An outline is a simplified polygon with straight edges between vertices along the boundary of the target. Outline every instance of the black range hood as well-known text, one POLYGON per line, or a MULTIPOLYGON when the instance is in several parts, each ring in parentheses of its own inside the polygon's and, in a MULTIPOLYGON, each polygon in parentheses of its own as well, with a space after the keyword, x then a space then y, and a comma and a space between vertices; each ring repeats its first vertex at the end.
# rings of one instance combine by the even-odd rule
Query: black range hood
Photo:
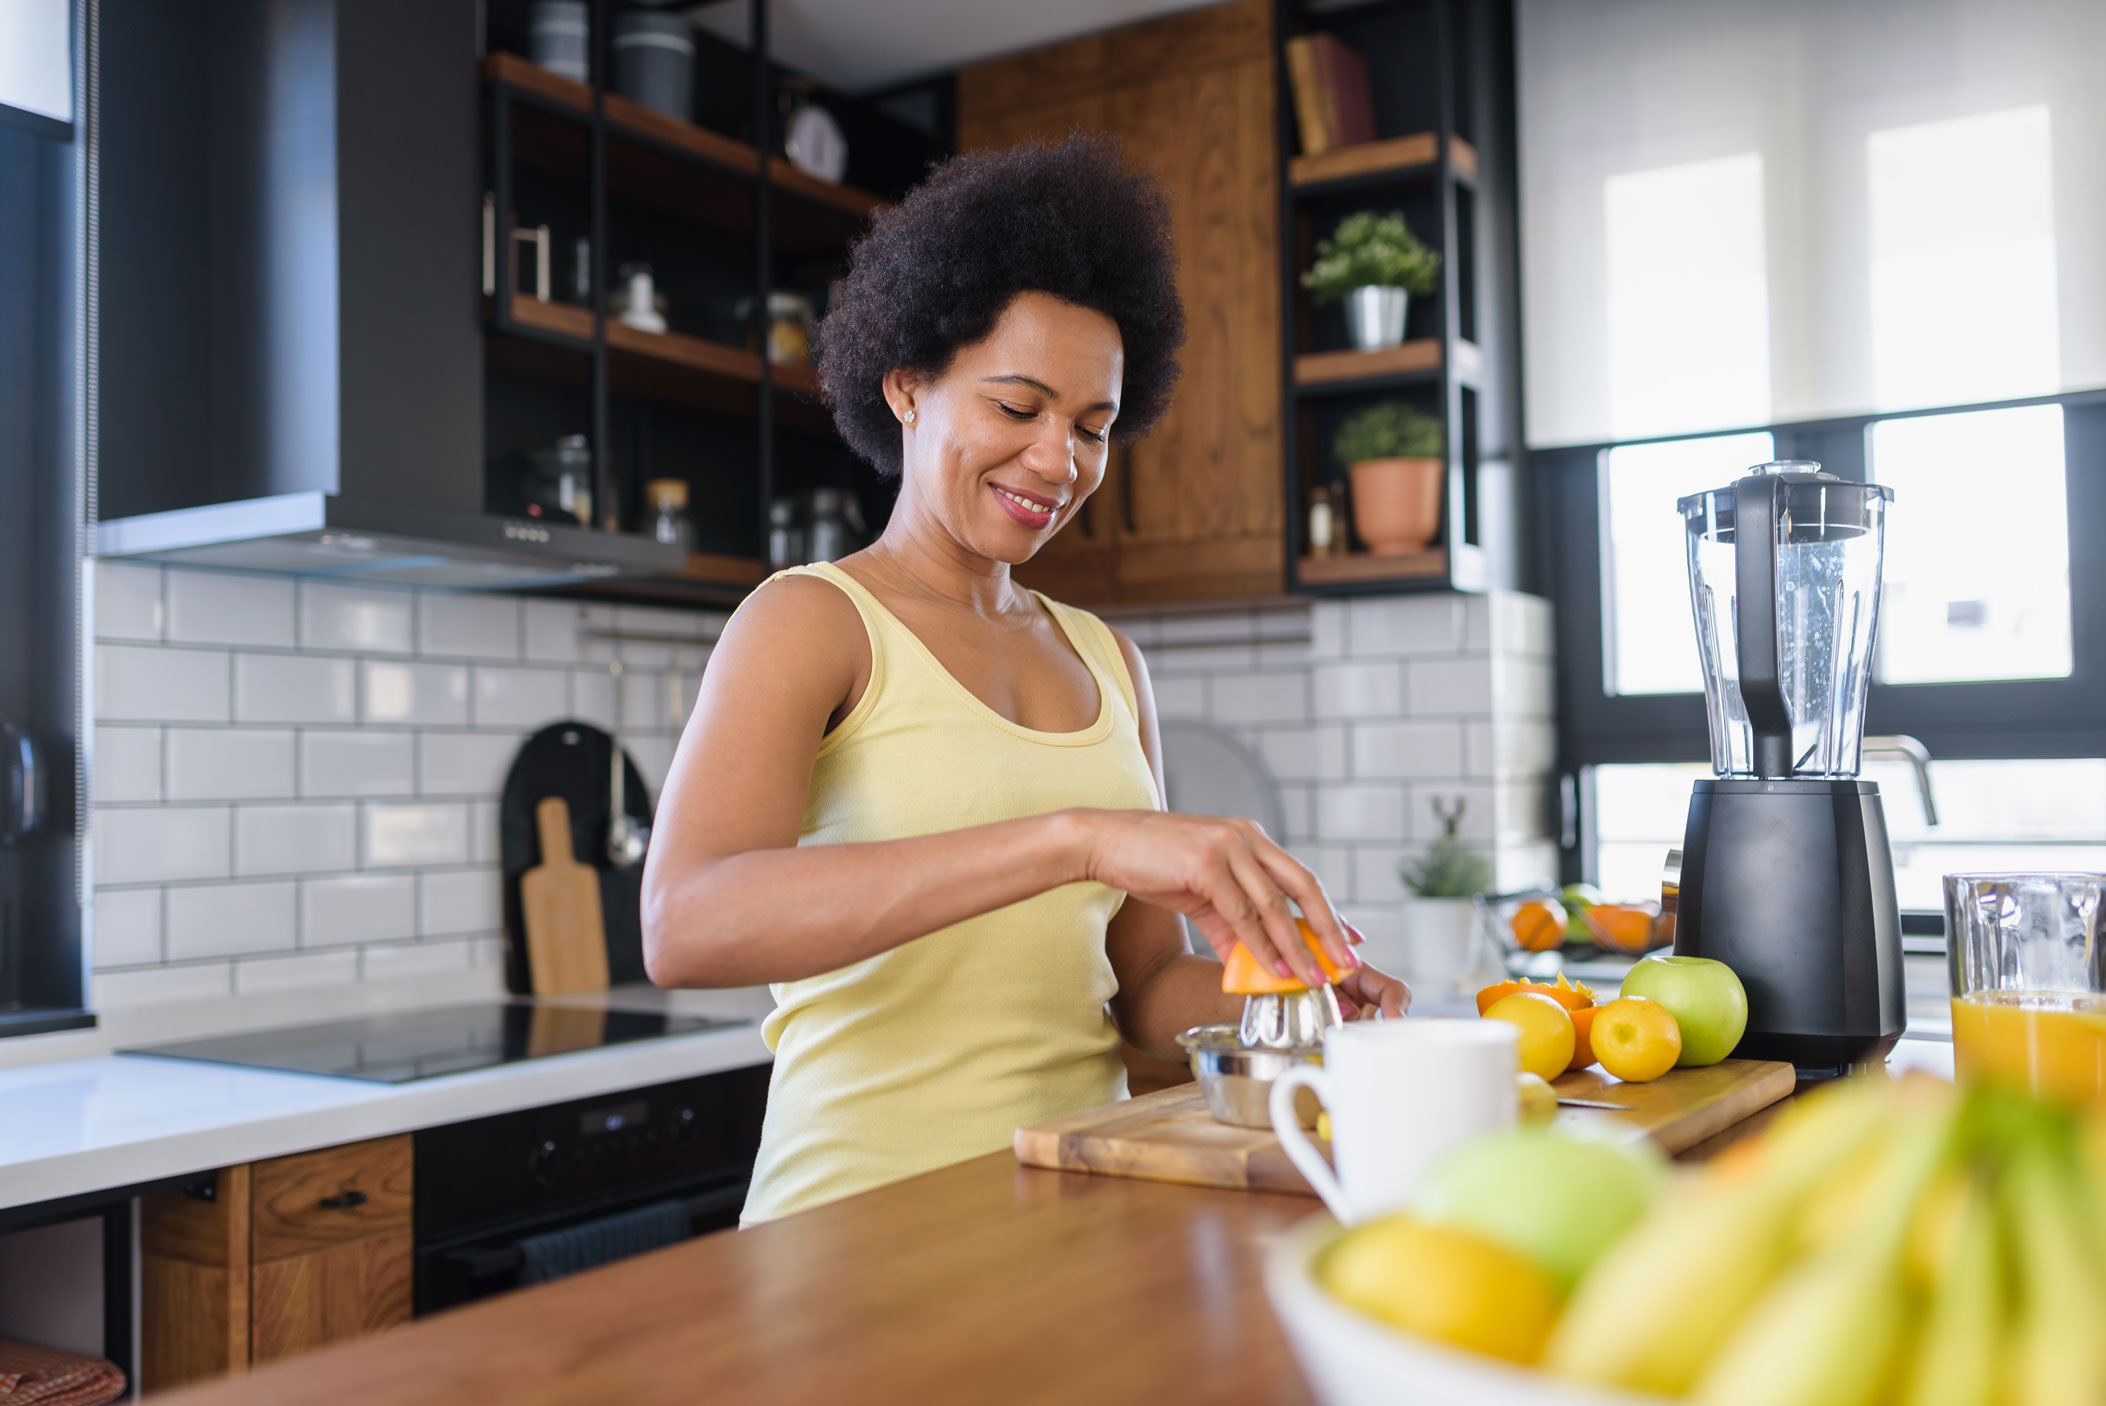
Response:
MULTIPOLYGON (((492 484, 524 469, 532 443, 486 445, 480 243, 481 191, 477 0, 155 0, 103 35, 99 553, 197 566, 460 588, 516 589, 679 572, 685 553, 649 539, 490 513, 492 484)), ((544 444, 594 427, 554 398, 535 433, 544 444)))
POLYGON ((651 575, 678 571, 686 562, 681 549, 627 534, 607 534, 531 520, 449 512, 307 491, 105 521, 98 528, 100 556, 139 558, 195 567, 329 577, 440 588, 505 590, 565 585, 626 575, 651 575))

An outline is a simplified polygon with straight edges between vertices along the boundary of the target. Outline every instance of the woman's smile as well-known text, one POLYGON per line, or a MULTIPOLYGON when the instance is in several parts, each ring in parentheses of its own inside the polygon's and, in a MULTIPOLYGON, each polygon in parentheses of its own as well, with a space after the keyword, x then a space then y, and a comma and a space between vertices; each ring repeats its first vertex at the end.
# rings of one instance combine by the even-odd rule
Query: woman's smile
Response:
POLYGON ((1035 531, 1050 527, 1060 505, 1058 501, 1045 499, 1035 494, 1011 489, 999 484, 989 485, 998 502, 1014 521, 1035 531))

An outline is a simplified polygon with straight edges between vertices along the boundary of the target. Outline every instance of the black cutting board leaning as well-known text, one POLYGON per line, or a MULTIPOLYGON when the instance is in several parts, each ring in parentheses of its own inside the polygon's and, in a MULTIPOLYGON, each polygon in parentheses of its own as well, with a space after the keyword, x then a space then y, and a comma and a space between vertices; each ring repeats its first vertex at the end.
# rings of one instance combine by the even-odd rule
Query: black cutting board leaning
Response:
MULTIPOLYGON (((509 990, 523 994, 530 990, 520 892, 521 875, 541 861, 534 809, 547 796, 561 797, 569 807, 573 851, 578 861, 594 868, 598 876, 611 983, 646 981, 641 946, 640 911, 641 865, 625 870, 611 866, 607 854, 613 740, 606 731, 579 721, 561 721, 544 727, 524 742, 508 774, 500 802, 500 838, 509 990)), ((649 826, 653 806, 642 776, 624 751, 624 808, 635 823, 649 826)))

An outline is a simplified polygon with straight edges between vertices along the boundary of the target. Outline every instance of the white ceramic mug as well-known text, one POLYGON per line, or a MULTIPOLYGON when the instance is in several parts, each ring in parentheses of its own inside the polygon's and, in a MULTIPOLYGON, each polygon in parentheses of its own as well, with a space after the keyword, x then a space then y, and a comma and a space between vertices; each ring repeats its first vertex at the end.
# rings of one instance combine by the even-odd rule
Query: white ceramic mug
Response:
POLYGON ((1476 1019, 1415 1018, 1400 1020, 1352 1022, 1326 1031, 1323 1066, 1298 1065, 1273 1081, 1268 1101, 1272 1125, 1290 1159, 1340 1221, 1351 1225, 1400 1207, 1423 1172, 1446 1151, 1477 1136, 1513 1125, 1518 1117, 1518 1030, 1507 1022, 1476 1019), (1296 1091, 1305 1086, 1316 1092, 1329 1116, 1336 1173, 1303 1131, 1293 1109, 1296 1091))

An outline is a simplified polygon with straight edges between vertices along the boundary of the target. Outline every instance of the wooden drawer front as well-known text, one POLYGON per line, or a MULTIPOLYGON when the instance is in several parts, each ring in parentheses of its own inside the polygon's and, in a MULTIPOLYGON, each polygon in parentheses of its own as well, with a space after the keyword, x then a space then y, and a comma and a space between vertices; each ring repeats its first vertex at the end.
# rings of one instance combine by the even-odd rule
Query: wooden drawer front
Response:
POLYGON ((412 1139, 403 1135, 254 1163, 252 1256, 258 1264, 396 1230, 408 1230, 412 1220, 412 1139))
POLYGON ((404 1230, 256 1265, 254 1272, 252 1361, 257 1364, 351 1338, 411 1319, 413 1262, 411 1231, 404 1230))

